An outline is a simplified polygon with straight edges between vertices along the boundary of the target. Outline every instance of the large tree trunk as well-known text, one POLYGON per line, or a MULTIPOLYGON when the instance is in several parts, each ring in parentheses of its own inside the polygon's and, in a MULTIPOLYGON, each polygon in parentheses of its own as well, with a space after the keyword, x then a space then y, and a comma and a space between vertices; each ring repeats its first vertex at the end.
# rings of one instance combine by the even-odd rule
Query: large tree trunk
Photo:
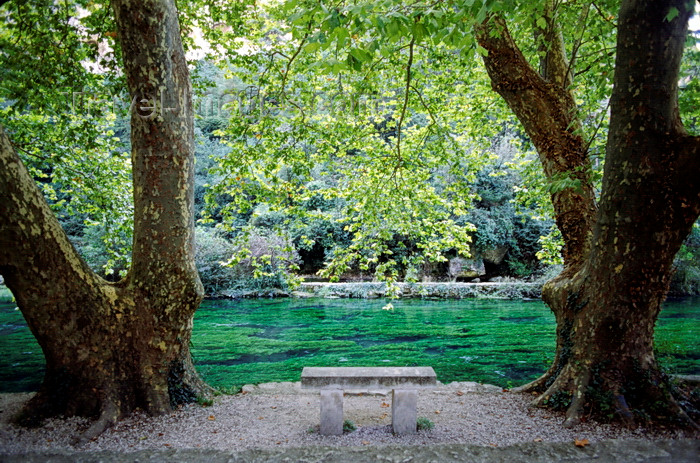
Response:
MULTIPOLYGON (((600 208, 591 225, 590 246, 584 246, 580 265, 567 265, 567 274, 549 283, 544 288, 545 300, 557 316, 557 354, 555 364, 543 377, 523 389, 543 392, 535 403, 553 406, 567 405, 567 426, 578 423, 585 408, 601 413, 612 411, 628 423, 634 422, 635 413, 646 418, 678 420, 691 424, 675 400, 654 356, 653 345, 654 325, 668 288, 674 256, 700 213, 700 164, 698 139, 687 135, 680 122, 677 105, 677 82, 687 23, 690 14, 685 1, 659 2, 649 0, 623 2, 619 19, 615 82, 611 103, 611 119, 600 208), (669 22, 665 19, 672 6, 681 13, 669 22)), ((506 50, 501 39, 499 39, 494 57, 506 50)), ((557 217, 563 212, 554 203, 557 217)), ((568 164, 569 171, 581 164, 568 164)), ((505 85, 495 80, 495 88, 505 85)), ((495 76, 507 82, 508 76, 495 76)), ((486 67, 492 57, 490 48, 486 67)))
POLYGON ((648 0, 623 2, 619 19, 614 89, 611 101, 611 117, 600 209, 593 234, 591 251, 578 279, 580 286, 574 290, 561 287, 557 295, 559 304, 566 304, 575 314, 570 360, 566 372, 562 372, 544 397, 560 392, 572 392, 572 401, 566 415, 570 424, 578 422, 586 401, 594 398, 612 405, 626 421, 633 421, 633 409, 653 418, 687 419, 675 402, 654 356, 653 343, 654 326, 671 277, 673 259, 700 213, 700 139, 687 135, 680 121, 677 103, 678 77, 688 21, 693 7, 683 0, 664 2, 648 0), (672 6, 681 13, 670 21, 666 19, 672 6))
POLYGON ((111 285, 93 273, 75 251, 6 136, 0 128, 0 259, 0 271, 45 355, 47 371, 39 393, 26 406, 22 416, 27 424, 55 414, 100 416, 82 439, 93 437, 138 406, 155 415, 169 411, 174 403, 192 400, 207 389, 191 366, 189 347, 193 315, 204 294, 194 265, 193 204, 193 121, 190 83, 173 2, 164 0, 114 1, 113 5, 120 35, 130 93, 142 101, 132 115, 132 159, 134 180, 135 222, 132 267, 124 281, 111 285))
POLYGON ((543 299, 553 311, 557 324, 557 341, 555 359, 546 373, 536 381, 528 385, 528 389, 539 390, 551 384, 558 373, 568 363, 574 313, 564 304, 560 304, 555 296, 559 288, 570 286, 584 263, 590 247, 590 238, 597 211, 595 196, 590 174, 591 168, 585 141, 582 137, 574 97, 570 90, 571 79, 561 35, 556 28, 555 18, 548 16, 550 45, 541 62, 542 72, 538 72, 532 67, 513 40, 503 19, 496 16, 476 29, 478 43, 489 52, 483 61, 491 80, 493 89, 504 99, 521 123, 536 149, 548 182, 570 177, 578 183, 578 188, 567 188, 551 193, 551 199, 555 213, 555 219, 565 244, 563 251, 565 270, 554 279, 546 283, 543 289, 543 299))

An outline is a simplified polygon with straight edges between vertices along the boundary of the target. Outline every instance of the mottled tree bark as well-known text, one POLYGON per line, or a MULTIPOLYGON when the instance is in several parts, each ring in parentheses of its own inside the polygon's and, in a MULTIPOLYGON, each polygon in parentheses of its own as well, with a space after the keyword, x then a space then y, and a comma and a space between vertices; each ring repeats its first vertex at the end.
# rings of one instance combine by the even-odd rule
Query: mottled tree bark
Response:
MULTIPOLYGON (((636 411, 648 418, 678 421, 694 425, 678 405, 654 357, 653 346, 654 325, 668 288, 674 256, 700 213, 700 139, 686 135, 679 117, 677 103, 677 81, 690 8, 685 1, 628 0, 620 9, 614 88, 611 101, 611 118, 600 207, 594 217, 580 222, 580 237, 587 236, 587 244, 577 248, 570 246, 571 234, 565 232, 567 225, 558 217, 563 214, 581 214, 572 210, 582 206, 573 203, 563 208, 554 200, 558 226, 562 229, 568 252, 578 248, 578 257, 567 261, 564 275, 546 284, 543 292, 545 300, 557 316, 557 357, 551 369, 540 379, 522 389, 542 392, 536 403, 542 405, 568 403, 566 426, 578 423, 585 408, 589 407, 593 412, 611 408, 624 422, 633 423, 636 411), (671 6, 681 13, 669 22, 666 18, 671 6)), ((505 56, 513 56, 517 48, 505 33, 494 39, 488 34, 494 25, 480 29, 480 42, 490 52, 485 61, 496 90, 510 103, 533 140, 542 135, 541 130, 532 120, 543 120, 542 114, 527 114, 516 110, 533 86, 528 79, 524 87, 516 78, 523 72, 495 73, 505 56), (520 85, 508 94, 501 89, 514 84, 520 85)), ((573 172, 582 167, 578 157, 563 155, 563 169, 573 172)), ((548 175, 547 163, 557 159, 535 142, 548 175)), ((519 71, 525 65, 521 54, 513 61, 519 71)), ((561 94, 566 88, 549 81, 554 91, 561 94)), ((504 28, 503 22, 495 21, 496 27, 504 28)), ((582 209, 592 210, 586 201, 582 209)))
MULTIPOLYGON (((555 358, 549 370, 529 387, 539 389, 552 382, 558 373, 569 361, 570 342, 574 314, 564 305, 558 304, 554 297, 555 288, 570 285, 584 263, 590 248, 590 236, 596 216, 597 208, 590 172, 591 168, 585 141, 582 136, 574 97, 570 89, 571 80, 560 32, 551 32, 547 34, 552 42, 541 62, 542 72, 535 71, 511 37, 506 24, 502 18, 495 17, 477 28, 477 38, 481 46, 487 50, 484 62, 494 90, 501 95, 519 120, 536 148, 546 179, 552 181, 565 177, 576 180, 579 187, 554 191, 551 195, 557 225, 562 234, 565 245, 563 252, 565 271, 543 287, 543 298, 553 311, 557 324, 557 341, 555 358)), ((555 18, 548 17, 549 24, 556 25, 555 18)))
POLYGON ((182 48, 175 6, 170 0, 113 0, 130 93, 138 100, 132 118, 132 158, 134 182, 135 218, 132 268, 121 282, 111 285, 92 272, 74 249, 4 133, 0 131, 0 271, 45 355, 47 370, 41 389, 25 408, 21 419, 28 424, 56 414, 100 416, 81 439, 92 438, 138 406, 153 414, 168 412, 174 403, 191 400, 208 390, 193 369, 189 349, 193 315, 204 294, 194 264, 193 179, 194 146, 190 79, 182 48))

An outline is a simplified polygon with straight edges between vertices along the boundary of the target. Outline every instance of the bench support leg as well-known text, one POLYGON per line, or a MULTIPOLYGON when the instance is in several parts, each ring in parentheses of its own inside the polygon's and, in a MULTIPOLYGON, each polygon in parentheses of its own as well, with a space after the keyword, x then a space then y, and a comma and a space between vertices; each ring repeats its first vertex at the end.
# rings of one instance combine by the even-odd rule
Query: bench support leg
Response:
POLYGON ((401 390, 394 389, 392 396, 392 426, 394 434, 412 434, 417 432, 417 390, 401 390))
POLYGON ((340 389, 322 389, 320 393, 321 398, 320 403, 320 435, 342 435, 343 429, 343 391, 340 389))

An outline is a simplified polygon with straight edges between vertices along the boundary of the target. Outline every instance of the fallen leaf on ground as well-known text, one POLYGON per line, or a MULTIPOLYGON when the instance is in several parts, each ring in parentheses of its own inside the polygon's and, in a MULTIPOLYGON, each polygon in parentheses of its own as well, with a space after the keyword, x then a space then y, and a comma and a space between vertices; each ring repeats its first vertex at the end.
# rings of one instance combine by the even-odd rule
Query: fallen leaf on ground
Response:
POLYGON ((215 420, 215 416, 214 415, 210 415, 208 418, 208 420, 213 421, 215 420))
POLYGON ((543 439, 541 438, 536 438, 535 437, 534 442, 543 442, 543 439))
POLYGON ((590 444, 590 443, 588 439, 576 439, 574 442, 575 446, 582 448, 590 444))
POLYGON ((381 407, 384 408, 388 408, 390 405, 388 403, 384 402, 382 402, 381 407))
POLYGON ((441 413, 438 409, 437 411, 436 409, 435 414, 440 414, 441 413))
POLYGON ((456 394, 459 396, 463 396, 464 394, 464 392, 460 391, 459 390, 456 394))

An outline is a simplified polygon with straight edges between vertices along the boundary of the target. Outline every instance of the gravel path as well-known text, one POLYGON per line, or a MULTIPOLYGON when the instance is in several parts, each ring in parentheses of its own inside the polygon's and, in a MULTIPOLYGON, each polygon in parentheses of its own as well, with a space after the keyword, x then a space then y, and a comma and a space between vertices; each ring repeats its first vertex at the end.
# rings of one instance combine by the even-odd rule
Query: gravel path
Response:
MULTIPOLYGON (((642 428, 632 430, 589 422, 570 430, 562 428, 563 415, 529 407, 530 396, 504 392, 499 387, 467 383, 453 383, 418 392, 418 416, 428 418, 435 426, 411 436, 394 436, 391 432, 391 397, 386 395, 346 395, 344 402, 345 417, 357 426, 356 431, 339 436, 319 436, 319 395, 315 393, 301 390, 298 383, 270 383, 257 386, 246 386, 241 394, 217 397, 212 407, 188 405, 166 416, 151 418, 138 413, 120 423, 80 449, 84 451, 100 451, 134 452, 142 450, 205 449, 239 452, 249 450, 313 447, 368 446, 372 447, 447 444, 471 444, 490 447, 502 447, 520 443, 544 442, 593 443, 608 439, 640 439, 644 440, 698 438, 684 433, 652 431, 642 428)), ((42 427, 35 429, 17 428, 9 423, 9 419, 31 395, 27 394, 1 394, 0 399, 0 454, 10 455, 28 452, 56 452, 73 451, 69 440, 88 427, 89 421, 79 418, 47 420, 42 427)))

